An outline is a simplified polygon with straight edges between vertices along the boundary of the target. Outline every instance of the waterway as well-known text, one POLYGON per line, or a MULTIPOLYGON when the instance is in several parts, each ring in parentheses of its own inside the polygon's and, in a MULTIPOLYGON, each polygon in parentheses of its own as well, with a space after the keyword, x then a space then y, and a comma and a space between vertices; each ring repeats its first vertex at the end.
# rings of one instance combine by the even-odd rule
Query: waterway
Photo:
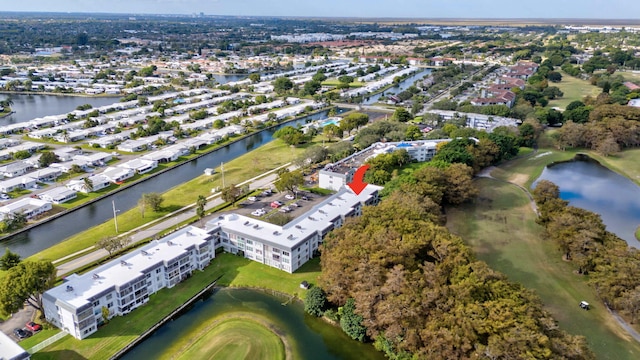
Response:
POLYGON ((634 236, 635 230, 640 223, 640 187, 628 179, 587 158, 587 159, 560 163, 546 167, 538 180, 544 179, 552 182, 559 187, 561 198, 568 201, 570 205, 588 210, 599 214, 608 230, 624 240, 631 246, 640 249, 640 242, 634 236))
POLYGON ((28 121, 33 119, 51 115, 65 114, 76 109, 78 105, 91 104, 94 108, 119 102, 120 97, 91 97, 69 96, 43 95, 27 94, 0 94, 0 101, 9 97, 13 101, 12 110, 15 112, 6 117, 0 119, 0 126, 28 121))
POLYGON ((382 354, 374 349, 372 345, 360 343, 351 339, 339 329, 319 319, 305 314, 302 303, 296 301, 290 302, 285 298, 270 295, 261 291, 241 289, 225 289, 218 290, 209 298, 198 302, 189 311, 158 329, 156 332, 120 359, 127 360, 169 358, 180 355, 172 353, 182 337, 191 335, 199 325, 221 316, 230 316, 234 313, 251 314, 264 319, 275 325, 289 340, 293 349, 292 358, 309 360, 352 359, 385 359, 382 354))
POLYGON ((272 134, 281 127, 288 125, 296 126, 312 120, 323 119, 327 117, 327 111, 323 111, 286 124, 282 124, 274 128, 250 135, 238 141, 215 150, 210 153, 181 166, 177 167, 125 189, 56 219, 42 224, 31 229, 3 240, 0 246, 7 247, 24 258, 52 246, 77 233, 103 223, 113 218, 112 200, 117 209, 123 212, 136 206, 143 193, 163 193, 173 187, 188 181, 203 174, 205 168, 217 167, 223 162, 228 162, 273 140, 272 134))
POLYGON ((415 81, 420 80, 427 75, 431 73, 431 69, 424 69, 408 77, 397 85, 388 89, 383 92, 373 95, 369 96, 365 96, 362 103, 365 105, 371 105, 377 102, 382 96, 399 93, 407 89, 411 86, 414 85, 415 81))
POLYGON ((213 78, 220 84, 225 84, 229 82, 233 82, 242 80, 248 77, 248 74, 213 74, 213 78))

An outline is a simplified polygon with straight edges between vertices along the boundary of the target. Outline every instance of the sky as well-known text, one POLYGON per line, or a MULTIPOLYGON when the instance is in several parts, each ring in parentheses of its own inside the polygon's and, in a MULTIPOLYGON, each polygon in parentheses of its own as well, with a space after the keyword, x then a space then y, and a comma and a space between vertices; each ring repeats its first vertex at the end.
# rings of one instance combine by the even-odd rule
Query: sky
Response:
POLYGON ((403 0, 30 0, 20 1, 0 0, 0 11, 59 12, 99 12, 108 13, 187 14, 202 13, 209 15, 282 16, 339 17, 455 18, 570 18, 627 19, 637 18, 640 13, 640 1, 636 0, 403 0))

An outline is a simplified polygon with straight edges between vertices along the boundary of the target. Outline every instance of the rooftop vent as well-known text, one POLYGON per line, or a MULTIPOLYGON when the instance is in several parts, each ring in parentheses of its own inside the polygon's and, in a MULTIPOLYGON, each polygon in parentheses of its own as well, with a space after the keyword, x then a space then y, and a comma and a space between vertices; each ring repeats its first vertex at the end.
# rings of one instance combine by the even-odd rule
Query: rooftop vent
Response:
POLYGON ((277 230, 273 232, 273 235, 277 235, 275 236, 279 235, 280 235, 280 234, 277 230))
POLYGON ((128 265, 126 261, 122 260, 120 262, 121 266, 127 266, 128 265))
POLYGON ((74 290, 72 286, 68 285, 66 287, 66 291, 69 292, 73 291, 74 290))
POLYGON ((100 278, 100 276, 96 273, 95 272, 92 276, 93 279, 96 280, 100 278))
POLYGON ((259 229, 259 226, 260 225, 256 224, 252 227, 255 229, 259 229))
POLYGON ((321 214, 326 214, 326 212, 324 210, 320 209, 317 211, 321 214))
POLYGON ((294 239, 294 237, 292 234, 288 236, 287 239, 292 240, 294 239))
POLYGON ((245 221, 243 225, 247 226, 251 224, 250 223, 249 221, 245 221))
POLYGON ((317 221, 316 220, 314 217, 310 216, 309 215, 308 219, 313 221, 317 221))
POLYGON ((141 250, 141 253, 146 256, 146 255, 150 255, 149 254, 147 251, 143 250, 141 250))
POLYGON ((300 225, 295 225, 295 228, 300 229, 302 229, 302 226, 300 225))
POLYGON ((176 244, 174 243, 170 240, 168 240, 167 243, 167 245, 171 246, 176 244))

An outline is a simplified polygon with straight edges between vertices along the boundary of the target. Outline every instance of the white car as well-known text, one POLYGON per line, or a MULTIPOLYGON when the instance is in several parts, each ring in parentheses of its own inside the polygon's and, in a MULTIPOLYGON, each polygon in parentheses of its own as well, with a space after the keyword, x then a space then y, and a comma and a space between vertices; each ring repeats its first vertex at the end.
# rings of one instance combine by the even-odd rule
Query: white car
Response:
POLYGON ((249 196, 251 197, 248 197, 248 200, 253 202, 257 201, 257 197, 253 196, 249 196))
POLYGON ((266 212, 265 211, 261 209, 256 209, 258 210, 253 211, 251 214, 255 216, 262 216, 266 214, 266 212))
POLYGON ((295 199, 295 196, 290 194, 286 194, 288 195, 285 195, 285 199, 290 200, 291 200, 295 199))

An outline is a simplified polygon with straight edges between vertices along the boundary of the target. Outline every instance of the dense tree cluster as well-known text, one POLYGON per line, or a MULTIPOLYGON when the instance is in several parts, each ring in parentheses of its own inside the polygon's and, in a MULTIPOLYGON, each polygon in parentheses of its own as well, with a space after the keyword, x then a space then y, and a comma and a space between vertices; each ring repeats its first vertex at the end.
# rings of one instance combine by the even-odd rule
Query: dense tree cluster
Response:
POLYGON ((565 201, 559 198, 559 190, 556 185, 546 180, 541 180, 534 190, 533 195, 540 213, 538 222, 544 226, 548 237, 555 242, 562 253, 564 258, 574 264, 578 273, 590 275, 590 281, 595 287, 598 294, 607 306, 627 316, 631 323, 636 323, 640 308, 640 278, 629 274, 637 274, 640 270, 640 251, 634 248, 629 247, 626 242, 606 230, 600 216, 592 212, 571 206, 565 201))
POLYGON ((570 148, 586 148, 594 150, 605 156, 618 152, 622 149, 640 146, 640 110, 631 107, 619 105, 602 105, 590 110, 587 106, 575 108, 564 112, 569 112, 569 116, 575 116, 576 112, 588 110, 589 122, 580 118, 578 122, 568 121, 554 135, 556 146, 561 149, 570 148))
POLYGON ((437 217, 430 205, 434 202, 417 194, 403 191, 393 193, 376 207, 366 207, 362 217, 347 220, 343 227, 331 233, 325 240, 322 250, 321 262, 323 270, 320 281, 329 301, 342 307, 341 326, 352 338, 361 339, 365 335, 374 341, 374 345, 392 359, 518 358, 550 358, 593 359, 583 337, 572 336, 560 330, 549 314, 543 310, 539 299, 521 286, 507 281, 505 276, 492 270, 484 263, 476 260, 460 239, 428 219, 437 217))

